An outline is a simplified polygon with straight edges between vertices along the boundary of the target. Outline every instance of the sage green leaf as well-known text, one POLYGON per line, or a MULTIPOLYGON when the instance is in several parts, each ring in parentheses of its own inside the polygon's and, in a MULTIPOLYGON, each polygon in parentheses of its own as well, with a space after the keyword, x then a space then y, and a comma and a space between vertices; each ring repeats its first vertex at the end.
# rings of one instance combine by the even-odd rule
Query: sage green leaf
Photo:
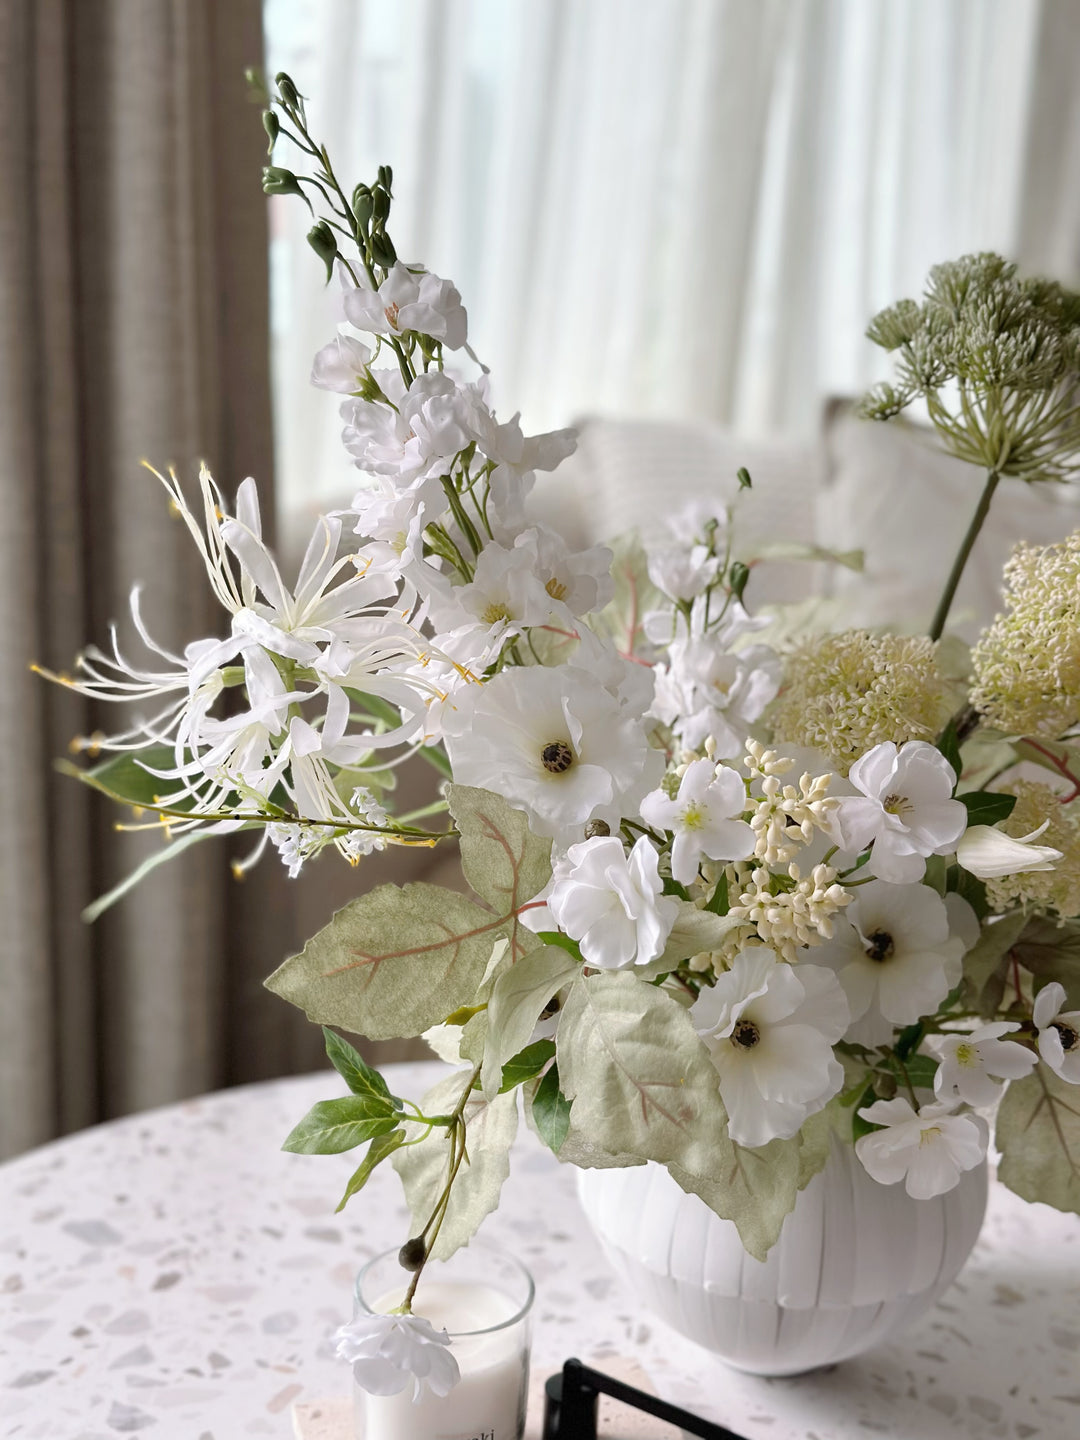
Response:
POLYGON ((543 1011, 558 991, 581 974, 581 966, 563 948, 552 946, 542 946, 524 955, 514 966, 501 974, 494 985, 488 1005, 488 1025, 481 1080, 482 1089, 487 1096, 501 1089, 503 1064, 527 1044, 543 1011))
POLYGON ((462 1060, 477 1064, 481 1062, 485 1052, 489 1023, 487 1010, 481 1010, 467 1021, 462 1030, 459 1048, 462 1060))
POLYGON ((1042 1062, 1029 1076, 1009 1084, 998 1112, 995 1141, 1003 1156, 997 1173, 1004 1184, 1023 1199, 1042 1202, 1062 1211, 1080 1213, 1080 1087, 1063 1081, 1042 1062))
POLYGON ((838 1094, 821 1110, 804 1121, 799 1133, 799 1164, 797 1188, 803 1190, 811 1179, 824 1168, 833 1144, 838 1143, 852 1144, 853 1106, 844 1104, 838 1094))
POLYGON ((87 925, 92 923, 127 894, 155 869, 177 857, 194 844, 209 837, 212 832, 208 829, 197 829, 185 833, 172 842, 153 852, 115 886, 83 909, 80 917, 87 925))
POLYGON ((552 1039, 543 1038, 526 1047, 506 1062, 502 1068, 502 1082, 500 1093, 506 1092, 539 1075, 555 1054, 555 1044, 552 1039))
POLYGON ((540 1081, 532 1101, 532 1113, 539 1136, 552 1152, 558 1156, 566 1139, 570 1124, 571 1105, 561 1091, 557 1064, 552 1064, 540 1081))
POLYGON ((327 1055, 335 1069, 342 1076, 352 1093, 388 1101, 396 1108, 400 1109, 400 1102, 393 1100, 385 1080, 377 1070, 367 1064, 355 1049, 333 1031, 324 1026, 323 1031, 327 1055))
POLYGON ((800 1141, 796 1137, 788 1140, 774 1139, 765 1146, 752 1149, 728 1142, 725 1153, 717 1156, 706 1172, 686 1169, 676 1162, 668 1162, 669 1172, 683 1190, 697 1195, 717 1214, 734 1222, 744 1248, 756 1259, 764 1261, 769 1250, 778 1238, 784 1220, 795 1204, 801 1176, 800 1141))
POLYGON ((608 605, 591 617, 590 624, 593 630, 612 641, 621 654, 630 657, 653 653, 644 631, 644 617, 648 611, 658 609, 666 602, 649 577, 647 555, 635 531, 615 538, 609 545, 613 552, 611 575, 614 582, 614 596, 608 605))
POLYGON ((495 914, 464 896, 422 881, 403 886, 383 885, 349 903, 309 940, 300 954, 285 961, 265 983, 270 990, 306 1011, 309 1019, 377 1039, 402 1038, 421 1034, 461 1006, 472 1003, 492 952, 493 941, 512 927, 513 917, 495 914))
MULTIPOLYGON (((151 807, 159 802, 159 797, 175 787, 175 782, 150 773, 147 767, 160 770, 173 768, 177 763, 174 748, 166 745, 152 745, 135 752, 127 751, 115 754, 91 768, 82 768, 67 761, 58 762, 57 768, 118 802, 137 807, 151 807)), ((188 811, 194 802, 189 796, 170 808, 188 811)))
POLYGON ((605 1151, 678 1164, 696 1175, 707 1175, 717 1167, 729 1165, 732 1154, 716 1071, 683 1006, 661 990, 624 971, 594 973, 573 986, 562 1011, 556 1041, 561 1090, 572 1103, 572 1124, 605 1151))
MULTIPOLYGON (((571 1120, 558 1151, 559 1162, 575 1165, 579 1168, 622 1168, 644 1164, 643 1159, 626 1153, 612 1154, 596 1144, 593 1138, 575 1128, 571 1120)), ((543 1144, 549 1143, 541 1131, 534 1106, 537 1093, 547 1073, 543 1076, 526 1082, 521 1088, 526 1124, 543 1144)), ((557 1077, 555 1082, 549 1082, 549 1092, 553 1083, 557 1086, 557 1077)), ((542 1111, 547 1099, 545 1095, 545 1101, 540 1102, 542 1111)), ((568 1106, 565 1097, 561 1097, 563 1104, 568 1106)))
POLYGON ((992 923, 983 925, 980 939, 963 957, 963 978, 975 1007, 983 1007, 983 1013, 989 1013, 989 1006, 984 1006, 983 998, 986 988, 1003 962, 1004 958, 1028 923, 1027 917, 1019 912, 1004 916, 992 923))
POLYGON ((720 948, 729 932, 745 923, 727 914, 722 915, 707 909, 700 909, 690 902, 680 903, 678 914, 663 952, 659 959, 646 967, 638 967, 638 974, 664 973, 673 969, 682 961, 702 952, 711 952, 720 948))
POLYGON ((1080 1007, 1080 925, 1075 921, 1067 921, 1060 925, 1046 918, 1032 917, 1012 947, 1012 952, 1023 966, 1045 982, 1059 981, 1064 987, 1068 996, 1066 1008, 1080 1007))
POLYGON ((363 1160, 350 1179, 341 1200, 336 1208, 336 1213, 340 1212, 351 1198, 363 1188, 378 1165, 404 1143, 406 1137, 403 1129, 397 1128, 373 1139, 363 1160))
POLYGON ((377 1136, 387 1133, 398 1125, 401 1117, 389 1099, 351 1095, 341 1098, 317 1103, 289 1134, 281 1148, 285 1151, 304 1154, 334 1154, 349 1150, 377 1136))
MULTIPOLYGON (((497 1207, 502 1185, 509 1172, 509 1152, 517 1131, 517 1096, 513 1091, 489 1100, 474 1091, 465 1106, 467 1158, 458 1170, 439 1236, 430 1253, 437 1259, 447 1258, 472 1238, 484 1218, 497 1207)), ((450 1154, 447 1129, 437 1127, 423 1142, 398 1149, 391 1160, 401 1179, 412 1217, 413 1233, 419 1233, 426 1224, 447 1183, 450 1154)), ((452 1113, 461 1098, 463 1086, 471 1082, 473 1070, 446 1077, 424 1096, 420 1107, 425 1114, 452 1113)), ((411 1135, 422 1133, 422 1127, 411 1123, 407 1128, 411 1135)))
POLYGON ((461 785, 450 785, 448 795, 449 809, 459 832, 462 870, 471 889, 498 914, 514 916, 510 937, 515 956, 537 944, 531 931, 519 944, 517 933, 517 911, 547 885, 551 877, 551 840, 535 836, 529 829, 525 815, 491 792, 461 785))
POLYGON ((838 565, 860 574, 866 562, 863 549, 838 551, 816 545, 797 542, 779 541, 754 547, 746 558, 752 561, 822 561, 838 565))

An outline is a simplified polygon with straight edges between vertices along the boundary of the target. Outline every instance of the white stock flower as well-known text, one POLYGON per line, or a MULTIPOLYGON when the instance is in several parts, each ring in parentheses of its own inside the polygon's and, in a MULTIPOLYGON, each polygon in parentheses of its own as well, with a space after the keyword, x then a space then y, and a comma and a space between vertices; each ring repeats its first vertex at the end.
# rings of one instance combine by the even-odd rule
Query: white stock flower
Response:
POLYGON ((952 1113, 952 1104, 930 1104, 916 1113, 907 1099, 897 1097, 891 1100, 879 1100, 858 1112, 862 1118, 883 1128, 862 1136, 855 1144, 856 1154, 869 1175, 880 1184, 889 1185, 904 1181, 907 1193, 915 1199, 927 1199, 944 1193, 957 1186, 962 1172, 976 1168, 985 1157, 988 1139, 987 1123, 977 1115, 952 1113))
POLYGON ((739 757, 750 729, 779 690, 780 662, 774 651, 766 645, 752 645, 738 651, 726 650, 716 637, 710 635, 675 639, 668 648, 668 663, 656 665, 654 714, 672 729, 685 748, 698 749, 709 736, 715 740, 717 756, 725 758, 739 757))
POLYGON ((404 485, 422 476, 439 476, 449 474, 454 457, 474 440, 473 403, 467 388, 459 386, 444 372, 432 371, 418 375, 406 390, 397 371, 380 371, 372 373, 389 403, 359 399, 344 402, 340 411, 346 423, 342 442, 360 468, 404 485))
POLYGON ((643 795, 655 785, 664 766, 661 754, 649 747, 641 720, 626 711, 593 675, 572 665, 506 669, 481 686, 467 686, 461 691, 454 714, 442 717, 445 740, 456 782, 493 790, 527 813, 536 834, 563 837, 595 817, 617 825, 623 814, 636 814, 643 795))
POLYGON ((547 906, 556 923, 572 938, 578 941, 585 962, 602 969, 618 969, 633 965, 645 965, 662 953, 678 911, 678 901, 663 897, 656 850, 646 836, 639 837, 628 857, 619 837, 596 837, 570 846, 565 857, 555 862, 552 885, 547 895, 547 906))
POLYGON ((941 1101, 954 1102, 961 1101, 973 1106, 990 1106, 997 1100, 1003 1087, 1000 1081, 1023 1078, 1037 1063, 1037 1055, 1024 1045, 1000 1039, 1004 1035, 1019 1030, 1019 1023, 997 1022, 980 1026, 971 1032, 943 1034, 928 1037, 925 1044, 941 1061, 934 1078, 935 1093, 941 1101))
POLYGON ((458 1363, 450 1348, 450 1339, 446 1330, 436 1331, 430 1321, 418 1315, 392 1315, 369 1314, 357 1316, 334 1333, 335 1355, 351 1364, 356 1384, 369 1393, 382 1396, 398 1394, 412 1384, 414 1400, 418 1399, 425 1386, 440 1398, 446 1396, 461 1378, 458 1363))
POLYGON ((952 853, 967 824, 967 807, 950 797, 957 780, 953 768, 937 748, 924 741, 909 741, 898 748, 893 742, 883 742, 864 754, 851 768, 847 779, 861 794, 841 799, 833 821, 838 840, 844 849, 858 853, 873 844, 870 871, 884 881, 902 884, 920 880, 925 873, 925 856, 952 853))
POLYGON ((648 574, 654 585, 664 594, 677 601, 690 601, 705 591, 715 579, 720 562, 704 544, 688 545, 661 545, 647 551, 648 574))
POLYGON ((1080 1010, 1066 1011, 1062 1008, 1066 1001, 1066 991, 1059 981, 1045 985, 1034 999, 1033 1018, 1038 1034, 1037 1043, 1041 1057, 1060 1078, 1071 1084, 1080 1084, 1080 1010))
POLYGON ((343 300, 345 316, 356 328, 373 334, 397 336, 406 331, 420 332, 440 341, 450 350, 458 349, 465 345, 467 337, 467 316, 458 291, 450 282, 416 266, 407 266, 398 260, 392 267, 377 291, 365 286, 345 289, 343 300))
POLYGON ((708 1048, 720 1078, 720 1094, 729 1117, 729 1135, 738 1143, 752 1147, 795 1135, 807 1117, 822 1109, 843 1084, 843 1069, 831 1050, 848 1026, 848 1004, 835 976, 828 970, 804 962, 795 967, 779 961, 767 946, 743 950, 711 989, 703 990, 689 1012, 693 1024, 708 1048))
POLYGON ((815 950, 814 961, 834 970, 849 1002, 853 1024, 846 1037, 860 1044, 875 1045, 890 1039, 895 1028, 907 1025, 934 1011, 960 979, 964 941, 950 933, 948 908, 937 893, 923 884, 897 885, 878 880, 856 888, 853 900, 837 919, 834 935, 815 950))
POLYGON ((386 476, 379 476, 373 488, 359 491, 352 502, 351 512, 358 517, 354 532, 370 542, 361 547, 356 561, 358 568, 369 567, 373 573, 398 579, 423 559, 423 531, 426 526, 439 518, 446 510, 449 503, 437 479, 422 478, 403 488, 396 486, 386 476))
POLYGON ((318 388, 349 394, 358 392, 372 358, 372 350, 354 337, 340 333, 314 356, 310 382, 318 388))
POLYGON ((755 834, 750 825, 739 818, 747 805, 746 788, 742 777, 730 767, 717 766, 709 758, 692 761, 682 777, 677 797, 671 800, 661 788, 653 791, 642 801, 640 814, 649 826, 675 834, 671 855, 672 877, 682 885, 690 885, 696 877, 702 858, 727 861, 742 860, 754 852, 755 834))
POLYGON ((571 550, 561 536, 547 526, 536 525, 516 537, 514 545, 528 550, 536 576, 552 599, 565 605, 573 616, 586 615, 607 605, 614 594, 614 583, 611 576, 612 551, 604 545, 580 551, 571 550))
POLYGON ((1051 847, 1031 844, 1047 827, 1047 823, 1023 837, 1013 837, 993 826, 977 825, 969 827, 956 845, 957 860, 961 867, 982 880, 995 879, 1022 873, 1053 870, 1055 863, 1063 858, 1063 852, 1051 847))

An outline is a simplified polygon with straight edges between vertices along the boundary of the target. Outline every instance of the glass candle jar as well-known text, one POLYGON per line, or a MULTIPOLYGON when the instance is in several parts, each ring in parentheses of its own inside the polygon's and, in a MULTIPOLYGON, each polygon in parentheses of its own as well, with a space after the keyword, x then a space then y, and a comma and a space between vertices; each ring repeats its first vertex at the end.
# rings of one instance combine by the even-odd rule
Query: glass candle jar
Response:
MULTIPOLYGON (((425 1388, 414 1402, 411 1385, 397 1395, 377 1396, 354 1387, 356 1440, 522 1440, 528 1389, 533 1281, 526 1267, 514 1257, 488 1244, 473 1242, 446 1261, 429 1261, 421 1275, 412 1307, 413 1313, 428 1319, 437 1330, 447 1330, 462 1375, 457 1385, 443 1398, 425 1388)), ((401 1303, 410 1277, 399 1265, 397 1249, 374 1258, 358 1273, 355 1292, 355 1314, 388 1313, 401 1303)))

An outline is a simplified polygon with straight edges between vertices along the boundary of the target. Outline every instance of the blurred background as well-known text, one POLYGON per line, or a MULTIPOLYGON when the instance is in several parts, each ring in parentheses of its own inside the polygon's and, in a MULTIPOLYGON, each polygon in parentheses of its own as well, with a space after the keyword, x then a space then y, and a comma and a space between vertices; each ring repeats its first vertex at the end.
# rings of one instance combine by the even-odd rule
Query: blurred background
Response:
MULTIPOLYGON (((1080 284, 1080 6, 1069 0, 33 0, 0 0, 3 206, 0 210, 0 451, 6 508, 0 539, 0 643, 4 650, 0 795, 0 1156, 117 1114, 321 1063, 319 1031, 262 988, 262 979, 360 886, 405 873, 397 856, 375 856, 358 875, 328 857, 295 882, 271 858, 238 885, 223 844, 197 845, 90 927, 80 912, 162 843, 159 835, 115 831, 116 812, 51 766, 75 735, 115 726, 115 718, 30 674, 30 660, 59 670, 125 612, 130 582, 143 580, 149 629, 171 647, 221 629, 196 557, 140 458, 186 473, 205 457, 228 492, 253 473, 283 551, 296 553, 319 510, 349 503, 357 477, 341 447, 334 397, 308 386, 311 357, 338 324, 337 295, 303 238, 311 220, 300 201, 262 197, 265 137, 242 78, 246 66, 287 70, 310 101, 309 116, 349 185, 393 164, 397 251, 456 281, 470 313, 470 341, 493 372, 495 405, 533 429, 579 423, 581 450, 538 496, 540 511, 581 542, 653 520, 681 498, 727 495, 740 464, 755 476, 745 533, 867 550, 864 577, 780 566, 752 598, 760 603, 815 592, 840 596, 848 624, 919 613, 926 572, 940 571, 975 500, 966 468, 940 456, 917 425, 871 426, 852 417, 849 401, 888 367, 862 333, 876 309, 919 291, 930 264, 988 248, 1071 285, 1080 284)), ((1018 490, 997 503, 957 615, 970 634, 993 612, 1000 563, 1015 538, 1051 539, 1077 526, 1074 496, 1018 490)))

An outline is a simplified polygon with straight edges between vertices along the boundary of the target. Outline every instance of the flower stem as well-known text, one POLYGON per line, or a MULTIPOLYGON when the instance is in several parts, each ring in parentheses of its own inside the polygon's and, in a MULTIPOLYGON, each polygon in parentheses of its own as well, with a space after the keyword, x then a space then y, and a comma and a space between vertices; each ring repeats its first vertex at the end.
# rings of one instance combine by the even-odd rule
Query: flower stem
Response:
POLYGON ((993 496, 1001 477, 998 471, 990 470, 977 506, 954 562, 930 628, 930 639, 936 641, 941 637, 958 586, 972 549, 988 513, 993 496))

